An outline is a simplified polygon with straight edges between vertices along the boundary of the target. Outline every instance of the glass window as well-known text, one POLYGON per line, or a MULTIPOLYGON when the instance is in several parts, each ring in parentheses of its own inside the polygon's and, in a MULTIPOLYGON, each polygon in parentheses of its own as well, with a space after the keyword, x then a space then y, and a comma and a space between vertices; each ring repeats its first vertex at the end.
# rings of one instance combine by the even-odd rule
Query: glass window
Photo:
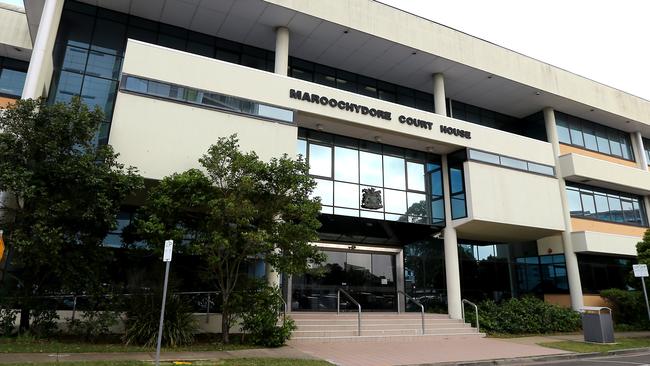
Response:
POLYGON ((411 216, 417 216, 424 217, 428 216, 426 200, 426 196, 424 194, 408 192, 407 195, 407 213, 411 216))
POLYGON ((359 155, 358 150, 340 147, 336 146, 334 149, 335 158, 334 159, 334 179, 344 181, 358 183, 359 181, 359 155))
POLYGON ((598 151, 605 154, 611 154, 611 152, 608 138, 607 133, 607 131, 602 128, 598 128, 596 132, 597 139, 598 151))
POLYGON ((454 194, 460 192, 464 192, 463 177, 463 173, 461 169, 455 168, 450 168, 450 182, 451 194, 454 194))
POLYGON ((90 48, 91 35, 93 34, 94 18, 91 16, 74 12, 64 11, 60 22, 59 41, 66 45, 84 48, 90 48))
POLYGON ((99 18, 96 22, 92 43, 92 50, 114 55, 119 55, 123 53, 125 46, 126 25, 120 23, 104 19, 99 18))
POLYGON ((90 51, 86 73, 88 75, 96 76, 116 80, 119 76, 121 68, 121 58, 119 57, 95 51, 90 51))
POLYGON ((300 157, 301 155, 303 159, 306 159, 307 155, 307 151, 306 153, 307 147, 307 142, 304 140, 299 140, 301 139, 297 140, 297 153, 300 157))
POLYGON ((310 197, 321 197, 321 205, 329 206, 333 205, 333 182, 328 180, 320 179, 315 179, 316 187, 312 193, 310 197))
POLYGON ((406 188, 405 181, 405 162, 403 158, 399 158, 390 156, 383 155, 384 169, 384 186, 389 188, 404 189, 406 188))
POLYGON ((323 146, 315 144, 310 144, 309 148, 309 162, 310 168, 309 173, 312 175, 327 177, 332 177, 332 151, 331 147, 323 146))
POLYGON ((502 156, 501 159, 501 165, 521 170, 527 170, 527 166, 526 162, 518 159, 515 159, 502 156))
POLYGON ((424 191, 425 189, 424 168, 424 164, 411 162, 407 162, 407 171, 408 189, 413 190, 420 191, 424 191))
POLYGON ((467 217, 465 200, 465 196, 463 193, 462 195, 452 196, 451 201, 452 219, 455 219, 467 217))
POLYGON ((589 125, 590 124, 583 124, 583 134, 585 147, 590 150, 598 151, 595 128, 594 127, 589 125))
POLYGON ((571 141, 570 134, 567 122, 564 120, 558 119, 560 118, 558 115, 557 123, 556 121, 559 142, 567 144, 571 144, 571 141))
POLYGON ((476 150, 471 149, 469 150, 471 159, 498 165, 500 164, 499 157, 498 155, 493 154, 476 150))
POLYGON ((383 186, 382 169, 382 157, 380 154, 376 154, 362 151, 360 151, 360 183, 365 184, 379 186, 383 186))
POLYGON ((12 95, 13 96, 21 96, 25 81, 26 73, 24 72, 5 68, 5 69, 0 70, 0 94, 12 95))
POLYGON ((432 200, 431 207, 432 212, 431 214, 433 223, 442 222, 444 222, 445 218, 444 205, 444 201, 443 199, 440 199, 436 200, 432 200))
POLYGON ((434 195, 438 196, 442 196, 443 194, 442 177, 442 170, 437 170, 432 172, 431 173, 431 193, 434 195))
POLYGON ((187 44, 187 52, 191 52, 191 53, 204 56, 213 58, 215 55, 215 49, 214 45, 197 42, 189 40, 187 44))
POLYGON ((597 214, 597 218, 601 220, 611 221, 612 219, 610 213, 608 202, 606 195, 597 193, 594 195, 597 214))
POLYGON ((112 112, 116 94, 117 82, 89 76, 85 76, 81 96, 83 101, 92 108, 96 106, 100 108, 108 118, 112 112))
POLYGON ((406 192, 388 189, 385 189, 385 211, 387 212, 399 214, 405 214, 407 209, 406 192))
POLYGON ((609 195, 608 196, 608 200, 612 216, 613 221, 618 222, 625 222, 623 214, 621 202, 619 198, 615 196, 609 195))
POLYGON ((62 71, 59 74, 55 83, 55 88, 56 92, 54 93, 53 100, 55 102, 70 102, 75 95, 80 95, 81 91, 81 87, 82 81, 83 76, 80 74, 62 71))
POLYGON ((530 162, 528 162, 528 170, 531 172, 547 175, 552 176, 554 175, 554 171, 553 167, 548 166, 534 163, 530 162))
POLYGON ((131 91, 145 93, 148 91, 148 81, 143 79, 132 77, 127 77, 126 82, 126 89, 131 91))
POLYGON ((594 197, 590 194, 581 193, 582 205, 583 211, 583 215, 588 217, 591 216, 595 216, 596 212, 595 204, 594 201, 594 197))
POLYGON ((567 197, 569 208, 570 213, 573 215, 583 215, 582 205, 579 191, 577 189, 567 188, 567 197))
POLYGON ((571 141, 572 144, 580 146, 584 146, 584 142, 583 140, 582 133, 580 125, 580 122, 573 119, 572 119, 569 124, 571 141))
POLYGON ((357 209, 359 208, 359 186, 355 184, 346 183, 338 182, 334 182, 334 205, 340 207, 354 208, 357 209))
POLYGON ((86 63, 88 58, 88 51, 86 50, 73 47, 67 47, 64 53, 62 65, 61 66, 62 70, 74 72, 83 73, 86 67, 86 63))

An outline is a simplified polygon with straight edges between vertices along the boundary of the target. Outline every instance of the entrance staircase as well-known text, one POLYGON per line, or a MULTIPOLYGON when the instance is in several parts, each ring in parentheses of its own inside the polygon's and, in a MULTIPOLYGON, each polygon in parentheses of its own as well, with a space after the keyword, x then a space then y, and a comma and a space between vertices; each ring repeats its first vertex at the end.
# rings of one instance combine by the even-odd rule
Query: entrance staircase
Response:
POLYGON ((485 337, 485 333, 480 333, 468 323, 459 320, 451 319, 447 314, 424 314, 424 334, 422 334, 422 315, 418 312, 399 313, 389 312, 367 312, 361 313, 361 335, 358 334, 358 317, 357 312, 342 312, 338 314, 334 312, 292 312, 290 315, 298 328, 292 333, 291 343, 316 342, 360 341, 365 342, 394 340, 407 341, 413 339, 440 338, 485 337))

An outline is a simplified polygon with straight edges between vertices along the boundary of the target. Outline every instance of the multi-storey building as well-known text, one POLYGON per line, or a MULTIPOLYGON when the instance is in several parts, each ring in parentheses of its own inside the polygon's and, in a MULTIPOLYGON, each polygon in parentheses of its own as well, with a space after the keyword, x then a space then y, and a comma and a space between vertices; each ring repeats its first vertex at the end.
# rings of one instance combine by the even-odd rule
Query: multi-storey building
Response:
MULTIPOLYGON (((196 166, 197 160, 218 137, 237 133, 243 150, 253 150, 264 159, 286 153, 307 158, 323 205, 319 246, 327 255, 323 277, 306 275, 282 280, 293 310, 335 310, 335 288, 345 285, 367 310, 396 310, 398 291, 445 304, 451 317, 460 318, 462 297, 499 299, 530 293, 576 308, 599 302, 599 289, 624 286, 636 254, 635 245, 648 226, 650 126, 650 102, 447 27, 374 1, 200 0, 25 0, 25 11, 6 7, 0 9, 0 99, 46 97, 53 102, 66 101, 78 94, 90 106, 99 106, 107 115, 98 142, 112 144, 125 164, 136 166, 149 181, 196 166)), ((120 246, 119 231, 108 236, 106 246, 120 246)), ((119 226, 127 224, 133 208, 125 207, 119 226)))

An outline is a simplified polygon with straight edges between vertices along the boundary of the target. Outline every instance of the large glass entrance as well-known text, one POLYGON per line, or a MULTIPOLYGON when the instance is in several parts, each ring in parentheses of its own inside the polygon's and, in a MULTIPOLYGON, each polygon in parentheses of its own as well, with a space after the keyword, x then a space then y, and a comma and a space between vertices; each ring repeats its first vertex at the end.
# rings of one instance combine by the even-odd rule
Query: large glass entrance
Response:
MULTIPOLYGON (((293 277, 291 302, 292 310, 297 311, 336 311, 337 293, 337 288, 343 288, 349 293, 361 304, 363 311, 397 311, 396 282, 396 252, 366 252, 325 249, 323 251, 327 258, 325 262, 304 275, 293 277)), ((342 294, 341 303, 341 309, 356 310, 356 306, 350 302, 342 294)))

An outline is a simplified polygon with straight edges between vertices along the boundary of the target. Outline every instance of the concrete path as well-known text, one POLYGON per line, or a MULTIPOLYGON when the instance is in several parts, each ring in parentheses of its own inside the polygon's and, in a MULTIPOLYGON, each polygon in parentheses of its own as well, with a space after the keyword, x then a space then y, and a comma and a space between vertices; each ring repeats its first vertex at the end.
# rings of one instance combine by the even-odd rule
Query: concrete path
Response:
POLYGON ((313 356, 341 366, 377 366, 431 364, 442 362, 454 362, 484 360, 534 356, 564 354, 569 352, 541 347, 536 345, 521 344, 501 339, 471 337, 465 338, 455 337, 447 339, 431 339, 422 341, 394 342, 313 343, 297 344, 291 347, 313 356))
MULTIPOLYGON (((523 344, 535 345, 541 343, 542 343, 573 340, 571 341, 584 341, 583 333, 577 333, 575 334, 547 335, 524 337, 511 338, 505 339, 511 342, 523 344)), ((646 331, 638 331, 636 332, 616 332, 614 335, 615 339, 622 338, 627 338, 650 337, 650 332, 646 331)))

